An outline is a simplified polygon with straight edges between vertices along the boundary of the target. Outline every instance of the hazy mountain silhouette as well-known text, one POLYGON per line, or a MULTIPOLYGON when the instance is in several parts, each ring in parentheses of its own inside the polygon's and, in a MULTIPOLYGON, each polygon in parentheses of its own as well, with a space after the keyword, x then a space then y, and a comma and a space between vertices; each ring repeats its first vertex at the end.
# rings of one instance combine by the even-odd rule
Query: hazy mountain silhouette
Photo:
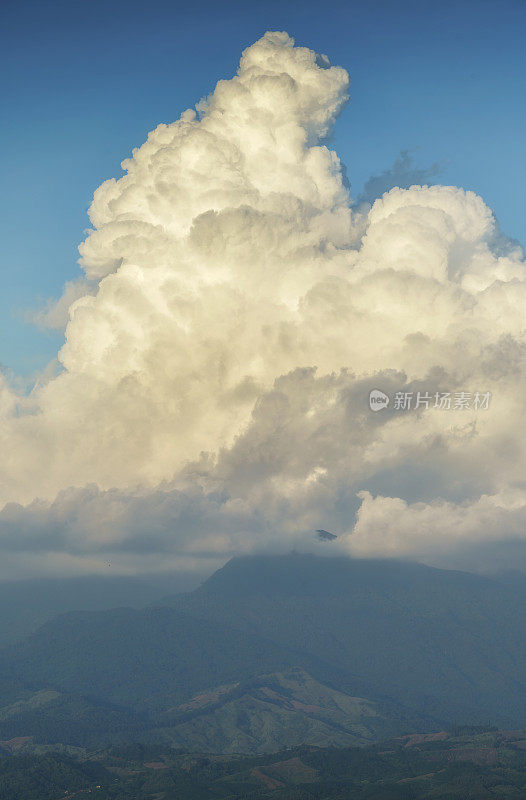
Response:
MULTIPOLYGON (((23 642, 4 651, 0 664, 5 684, 0 689, 0 732, 30 735, 42 725, 45 704, 48 724, 41 740, 60 741, 60 726, 53 719, 69 720, 83 697, 87 727, 125 737, 127 714, 136 739, 138 729, 176 741, 180 747, 185 734, 190 746, 213 741, 216 750, 222 735, 256 749, 265 744, 254 730, 279 730, 278 718, 287 722, 291 741, 298 742, 299 730, 308 730, 322 742, 327 719, 314 723, 304 689, 298 708, 255 703, 253 692, 229 692, 196 711, 191 705, 196 696, 215 697, 219 686, 245 686, 252 681, 300 669, 312 691, 335 697, 361 698, 375 710, 374 735, 436 728, 449 723, 526 724, 526 630, 525 583, 517 575, 504 580, 392 561, 373 561, 294 554, 286 556, 259 556, 233 559, 195 591, 167 597, 156 607, 68 613, 46 624, 23 642), (105 726, 99 719, 106 703, 112 722, 105 726), (190 705, 192 721, 172 712, 190 705)), ((350 717, 347 735, 359 736, 350 717)), ((287 735, 274 735, 280 745, 287 744, 287 735)), ((83 739, 75 722, 77 741, 83 739)))

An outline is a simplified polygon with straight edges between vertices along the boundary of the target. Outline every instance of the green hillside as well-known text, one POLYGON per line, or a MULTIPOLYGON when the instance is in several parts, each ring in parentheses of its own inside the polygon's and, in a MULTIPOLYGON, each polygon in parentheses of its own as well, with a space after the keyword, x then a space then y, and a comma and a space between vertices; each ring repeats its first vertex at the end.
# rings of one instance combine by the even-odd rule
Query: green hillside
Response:
POLYGON ((326 748, 303 746, 265 755, 241 756, 186 753, 164 745, 129 745, 94 751, 80 751, 76 753, 43 752, 29 743, 22 744, 14 755, 0 749, 0 800, 54 800, 72 796, 79 800, 256 800, 519 800, 526 795, 526 731, 464 730, 431 734, 415 734, 364 747, 326 748))
POLYGON ((174 746, 195 751, 229 753, 273 752, 285 746, 314 745, 362 745, 372 742, 388 731, 390 723, 374 704, 362 698, 353 697, 320 684, 300 668, 293 668, 284 672, 267 675, 202 694, 188 702, 172 709, 167 713, 171 725, 162 732, 174 746))

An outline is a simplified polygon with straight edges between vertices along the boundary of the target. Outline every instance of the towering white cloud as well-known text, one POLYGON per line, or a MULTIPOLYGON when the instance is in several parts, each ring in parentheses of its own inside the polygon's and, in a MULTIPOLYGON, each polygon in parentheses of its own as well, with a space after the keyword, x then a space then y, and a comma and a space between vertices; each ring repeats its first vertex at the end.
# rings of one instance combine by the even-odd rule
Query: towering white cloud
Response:
POLYGON ((259 548, 291 546, 315 527, 332 525, 343 535, 337 547, 361 554, 394 554, 437 560, 484 539, 520 538, 526 499, 520 479, 526 460, 521 422, 525 384, 526 273, 522 252, 500 234, 490 209, 473 193, 446 186, 394 188, 369 207, 353 210, 337 156, 322 143, 347 97, 348 74, 281 33, 268 33, 243 53, 238 73, 171 125, 160 125, 123 165, 125 177, 105 182, 96 192, 89 212, 93 228, 79 249, 90 293, 73 300, 60 359, 64 371, 27 397, 18 397, 4 384, 1 399, 1 502, 10 503, 0 515, 0 546, 25 553, 46 550, 91 563, 114 549, 127 554, 126 569, 147 559, 218 557, 259 548), (377 386, 387 391, 479 391, 493 394, 489 410, 369 412, 368 391, 377 386))

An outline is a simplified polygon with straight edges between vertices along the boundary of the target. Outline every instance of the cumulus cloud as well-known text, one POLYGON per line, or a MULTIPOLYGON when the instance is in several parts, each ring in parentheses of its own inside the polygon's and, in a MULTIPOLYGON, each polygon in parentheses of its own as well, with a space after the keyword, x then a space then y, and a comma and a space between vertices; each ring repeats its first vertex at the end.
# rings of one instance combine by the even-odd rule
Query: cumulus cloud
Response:
POLYGON ((395 159, 390 169, 384 170, 379 174, 371 176, 365 183, 362 191, 357 199, 356 204, 365 203, 370 204, 394 187, 406 189, 414 185, 426 185, 430 183, 436 183, 436 178, 443 172, 443 167, 436 162, 426 168, 417 166, 410 150, 403 150, 395 159))
POLYGON ((0 393, 1 498, 0 548, 13 557, 41 558, 99 568, 109 556, 125 570, 221 561, 236 553, 304 547, 315 527, 339 532, 338 550, 359 555, 397 555, 435 562, 450 558, 471 543, 520 539, 526 456, 523 429, 526 278, 523 251, 500 233, 493 214, 478 195, 455 187, 415 185, 391 188, 366 209, 353 205, 338 156, 323 143, 348 96, 348 73, 281 33, 271 32, 243 52, 238 73, 172 124, 160 125, 123 165, 124 177, 106 182, 96 191, 89 213, 93 227, 79 249, 89 291, 68 287, 55 313, 69 307, 64 346, 58 355, 63 371, 25 396, 16 394, 4 379, 0 393), (387 392, 491 392, 490 408, 369 411, 368 394, 375 387, 387 392))
POLYGON ((66 282, 62 294, 58 300, 49 299, 44 307, 32 312, 29 312, 26 316, 27 321, 33 322, 40 328, 47 329, 64 330, 69 320, 69 310, 73 303, 78 299, 96 290, 96 285, 91 286, 90 282, 84 279, 66 282))

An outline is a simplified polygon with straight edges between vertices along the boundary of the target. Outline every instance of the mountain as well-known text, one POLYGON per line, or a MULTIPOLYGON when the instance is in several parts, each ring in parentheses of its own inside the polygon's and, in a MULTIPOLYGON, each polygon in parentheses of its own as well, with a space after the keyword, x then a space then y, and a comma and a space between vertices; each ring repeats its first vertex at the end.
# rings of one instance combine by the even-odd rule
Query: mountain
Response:
POLYGON ((273 672, 294 664, 295 654, 256 635, 239 631, 226 625, 196 619, 186 613, 170 608, 161 607, 140 610, 124 608, 101 612, 72 612, 46 624, 24 642, 5 651, 1 667, 4 677, 34 689, 51 688, 67 693, 77 693, 124 707, 153 710, 163 710, 188 699, 199 691, 225 683, 232 683, 262 672, 273 672))
POLYGON ((301 668, 291 668, 286 671, 257 677, 249 681, 216 688, 171 709, 165 715, 171 723, 165 734, 174 746, 196 752, 236 753, 274 752, 285 746, 314 745, 356 746, 371 743, 386 733, 386 721, 374 703, 339 692, 316 681, 301 668))
POLYGON ((464 572, 444 570, 393 561, 359 560, 292 554, 288 556, 264 556, 233 559, 195 591, 162 601, 197 619, 229 625, 246 633, 256 634, 280 646, 301 652, 304 659, 311 659, 310 673, 316 678, 355 695, 386 699, 448 723, 457 720, 482 722, 493 719, 503 724, 526 722, 526 607, 523 587, 464 572))
POLYGON ((197 750, 254 752, 308 740, 320 744, 368 741, 414 730, 438 730, 447 724, 496 724, 509 727, 526 725, 526 610, 523 583, 390 561, 373 561, 293 555, 235 558, 196 590, 164 598, 160 604, 142 609, 123 608, 103 611, 72 612, 48 622, 22 642, 5 650, 0 658, 0 739, 37 735, 38 741, 77 744, 126 738, 168 742, 197 750))
POLYGON ((155 575, 139 577, 129 576, 79 576, 72 578, 45 578, 0 582, 0 648, 19 641, 56 616, 72 611, 102 610, 123 606, 139 608, 158 600, 168 593, 188 591, 199 585, 200 581, 197 577, 183 573, 176 573, 168 575, 155 575))

